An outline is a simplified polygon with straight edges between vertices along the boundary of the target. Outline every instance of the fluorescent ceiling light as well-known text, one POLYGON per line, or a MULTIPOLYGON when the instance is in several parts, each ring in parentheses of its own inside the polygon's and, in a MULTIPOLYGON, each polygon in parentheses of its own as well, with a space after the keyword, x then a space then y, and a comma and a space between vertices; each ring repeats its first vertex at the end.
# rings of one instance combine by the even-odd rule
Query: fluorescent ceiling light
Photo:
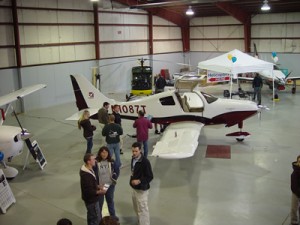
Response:
POLYGON ((186 10, 186 15, 190 15, 188 16, 194 15, 194 11, 193 11, 191 6, 190 5, 187 11, 186 10))
POLYGON ((92 2, 98 2, 100 0, 89 0, 92 2))
POLYGON ((268 5, 268 1, 267 0, 264 0, 263 4, 264 3, 262 7, 261 6, 261 10, 266 11, 270 10, 270 6, 268 5))

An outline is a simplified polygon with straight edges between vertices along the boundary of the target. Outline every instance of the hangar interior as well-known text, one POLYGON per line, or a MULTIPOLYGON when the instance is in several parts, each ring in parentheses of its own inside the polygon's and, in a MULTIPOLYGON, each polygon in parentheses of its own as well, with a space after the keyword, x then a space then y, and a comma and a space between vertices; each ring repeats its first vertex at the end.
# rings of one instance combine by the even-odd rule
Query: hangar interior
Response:
MULTIPOLYGON (((299 76, 300 46, 300 12, 297 1, 289 1, 290 9, 283 7, 267 13, 251 12, 250 39, 246 51, 245 36, 245 24, 228 13, 195 16, 187 19, 188 29, 176 20, 164 17, 157 11, 142 9, 130 9, 119 2, 103 1, 99 3, 92 3, 87 0, 1 0, 0 5, 0 96, 30 85, 41 83, 46 84, 47 88, 27 97, 21 102, 14 103, 23 126, 33 132, 45 155, 48 163, 43 171, 39 170, 38 166, 31 158, 25 171, 23 168, 27 150, 9 164, 19 169, 19 175, 9 183, 17 201, 6 213, 0 216, 0 224, 55 224, 60 217, 70 218, 74 224, 84 224, 86 210, 80 197, 79 174, 85 142, 75 123, 64 120, 77 111, 69 74, 82 74, 91 81, 94 70, 101 75, 100 89, 105 94, 120 100, 130 91, 131 77, 131 67, 138 65, 138 59, 145 58, 147 65, 153 66, 153 74, 158 74, 161 69, 169 69, 171 75, 182 68, 182 63, 191 65, 196 69, 198 62, 209 59, 237 48, 253 54, 254 50, 252 46, 256 44, 261 59, 272 62, 271 52, 277 52, 280 67, 287 69, 295 76, 299 76)), ((273 104, 270 91, 264 86, 262 102, 272 109, 263 113, 260 120, 255 117, 245 121, 245 129, 253 135, 242 143, 224 137, 226 133, 237 131, 236 127, 229 128, 203 129, 199 141, 199 146, 194 157, 182 160, 165 160, 157 158, 150 158, 155 176, 151 186, 149 206, 152 224, 185 224, 206 225, 218 223, 231 224, 289 224, 291 162, 299 155, 298 131, 299 93, 292 95, 290 89, 280 92, 280 101, 273 104), (210 158, 206 157, 207 146, 230 146, 231 150, 230 159, 210 158)), ((130 189, 128 183, 130 171, 129 164, 131 156, 130 149, 133 139, 125 137, 125 152, 121 159, 124 165, 122 169, 115 196, 116 208, 121 224, 135 224, 136 220, 131 206, 130 189)), ((221 96, 224 86, 206 87, 205 92, 221 96)), ((104 143, 98 129, 95 135, 94 152, 104 143)), ((125 134, 133 134, 132 121, 123 120, 125 134)), ((160 137, 151 130, 150 141, 150 149, 160 137)), ((244 12, 243 5, 238 5, 240 1, 228 1, 230 5, 244 12)), ((9 115, 4 125, 17 125, 16 120, 9 115)), ((285 1, 270 1, 270 6, 280 4, 285 1)), ((253 2, 259 6, 263 1, 249 0, 245 4, 253 2)), ((207 4, 216 4, 216 0, 207 4)))

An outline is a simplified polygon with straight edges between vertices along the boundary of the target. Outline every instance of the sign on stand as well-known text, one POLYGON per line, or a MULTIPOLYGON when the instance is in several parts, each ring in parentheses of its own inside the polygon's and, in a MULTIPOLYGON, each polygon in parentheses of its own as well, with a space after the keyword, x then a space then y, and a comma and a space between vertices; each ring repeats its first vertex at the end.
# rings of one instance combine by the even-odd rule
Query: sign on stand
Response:
POLYGON ((2 212, 5 213, 6 213, 7 209, 14 203, 16 203, 16 200, 11 190, 7 180, 4 174, 2 169, 0 169, 0 207, 2 212))

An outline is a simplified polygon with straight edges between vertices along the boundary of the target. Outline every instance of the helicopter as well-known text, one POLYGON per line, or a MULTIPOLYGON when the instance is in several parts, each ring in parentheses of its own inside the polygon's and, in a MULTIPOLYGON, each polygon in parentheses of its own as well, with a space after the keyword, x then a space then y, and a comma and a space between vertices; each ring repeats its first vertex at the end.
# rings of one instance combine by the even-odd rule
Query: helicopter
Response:
POLYGON ((144 63, 147 59, 140 58, 142 59, 138 59, 141 65, 140 66, 132 67, 132 74, 131 89, 130 96, 126 96, 128 97, 126 99, 130 98, 129 99, 133 96, 138 96, 151 95, 152 93, 152 67, 150 66, 144 66, 144 63))

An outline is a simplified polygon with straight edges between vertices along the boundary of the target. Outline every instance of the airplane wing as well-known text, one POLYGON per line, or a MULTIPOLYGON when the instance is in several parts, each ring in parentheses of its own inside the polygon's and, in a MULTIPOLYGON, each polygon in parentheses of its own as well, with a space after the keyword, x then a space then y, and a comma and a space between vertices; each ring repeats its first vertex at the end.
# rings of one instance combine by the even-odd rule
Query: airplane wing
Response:
POLYGON ((202 128, 204 124, 197 122, 176 122, 178 123, 173 123, 168 126, 164 132, 162 138, 156 144, 153 151, 152 156, 168 159, 174 159, 187 158, 193 156, 195 151, 198 146, 198 139, 202 128))
POLYGON ((34 85, 20 89, 11 93, 0 97, 0 106, 2 106, 10 103, 17 100, 17 99, 21 98, 41 89, 46 87, 46 85, 42 84, 36 84, 38 85, 34 85))
POLYGON ((71 116, 65 119, 67 120, 78 121, 80 117, 84 111, 84 110, 88 110, 90 112, 90 116, 94 116, 92 115, 97 114, 99 109, 91 108, 86 108, 88 109, 83 109, 77 112, 71 116))
POLYGON ((253 81, 254 78, 248 77, 238 77, 237 79, 241 81, 253 81))

